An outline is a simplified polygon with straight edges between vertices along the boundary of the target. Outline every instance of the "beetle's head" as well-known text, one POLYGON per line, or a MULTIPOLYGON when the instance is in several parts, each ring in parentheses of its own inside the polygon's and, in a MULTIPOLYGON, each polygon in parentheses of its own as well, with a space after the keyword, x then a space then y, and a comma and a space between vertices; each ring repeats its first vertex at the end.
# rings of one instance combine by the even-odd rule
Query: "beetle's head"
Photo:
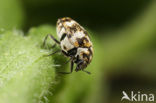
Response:
POLYGON ((89 65, 92 59, 92 54, 88 48, 81 48, 79 49, 78 50, 78 59, 76 63, 77 64, 76 71, 83 70, 88 66, 88 63, 89 65))

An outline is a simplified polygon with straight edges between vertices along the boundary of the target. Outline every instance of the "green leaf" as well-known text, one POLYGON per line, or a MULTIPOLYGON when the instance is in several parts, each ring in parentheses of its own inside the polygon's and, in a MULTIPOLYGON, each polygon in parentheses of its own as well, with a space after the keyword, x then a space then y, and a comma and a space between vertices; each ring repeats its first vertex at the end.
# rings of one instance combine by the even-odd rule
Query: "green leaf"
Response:
POLYGON ((56 33, 53 31, 55 31, 54 27, 47 26, 43 26, 38 28, 34 28, 29 31, 28 36, 24 36, 22 32, 17 30, 4 32, 0 35, 0 87, 0 103, 32 103, 41 102, 42 99, 47 94, 51 94, 48 90, 53 83, 55 83, 54 79, 55 75, 55 67, 58 65, 53 64, 53 59, 50 57, 46 57, 42 56, 49 53, 44 50, 45 49, 41 49, 41 46, 44 38, 47 33, 56 33))

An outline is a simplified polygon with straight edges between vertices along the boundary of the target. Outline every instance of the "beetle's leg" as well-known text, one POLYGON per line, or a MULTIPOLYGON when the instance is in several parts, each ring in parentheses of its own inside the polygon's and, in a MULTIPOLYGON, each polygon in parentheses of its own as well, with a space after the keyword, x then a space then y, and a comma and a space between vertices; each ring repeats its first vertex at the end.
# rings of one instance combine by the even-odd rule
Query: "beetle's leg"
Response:
POLYGON ((75 62, 71 61, 71 65, 70 70, 71 68, 71 74, 73 71, 74 63, 75 62))
POLYGON ((56 46, 56 42, 55 44, 51 46, 51 48, 55 48, 56 46))
POLYGON ((72 57, 63 64, 66 64, 72 60, 73 58, 72 57))
POLYGON ((82 69, 82 71, 86 72, 87 74, 91 74, 91 72, 87 71, 82 69))
POLYGON ((59 44, 60 46, 60 42, 56 39, 55 40, 55 36, 54 38, 51 34, 48 34, 45 38, 43 43, 43 47, 44 47, 48 37, 50 37, 53 41, 54 39, 55 43, 59 44))
POLYGON ((72 60, 71 62, 71 66, 70 67, 71 71, 69 72, 60 72, 58 73, 65 74, 71 74, 73 71, 74 62, 72 60))
POLYGON ((78 72, 80 70, 82 69, 79 69, 79 66, 77 64, 75 71, 78 72))
POLYGON ((61 52, 61 50, 58 50, 48 55, 43 55, 46 56, 50 56, 55 54, 61 52))

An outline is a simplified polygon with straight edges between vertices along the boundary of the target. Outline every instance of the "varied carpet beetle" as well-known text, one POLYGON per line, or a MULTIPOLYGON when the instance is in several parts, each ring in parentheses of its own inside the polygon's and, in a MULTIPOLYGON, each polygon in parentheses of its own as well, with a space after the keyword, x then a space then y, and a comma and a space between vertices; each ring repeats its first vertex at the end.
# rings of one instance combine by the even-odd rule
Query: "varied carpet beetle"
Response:
POLYGON ((68 17, 64 17, 59 19, 58 19, 56 28, 59 41, 53 37, 53 36, 49 34, 45 37, 44 42, 44 46, 47 39, 47 37, 49 37, 57 43, 61 48, 61 50, 59 51, 57 51, 51 54, 50 55, 54 54, 58 52, 61 52, 66 56, 70 58, 71 66, 71 71, 69 72, 60 72, 66 74, 72 73, 73 69, 74 63, 76 64, 76 68, 75 70, 76 72, 81 70, 89 74, 91 73, 89 72, 84 70, 87 66, 92 61, 93 55, 93 49, 92 42, 91 42, 87 32, 82 26, 72 19, 68 17))

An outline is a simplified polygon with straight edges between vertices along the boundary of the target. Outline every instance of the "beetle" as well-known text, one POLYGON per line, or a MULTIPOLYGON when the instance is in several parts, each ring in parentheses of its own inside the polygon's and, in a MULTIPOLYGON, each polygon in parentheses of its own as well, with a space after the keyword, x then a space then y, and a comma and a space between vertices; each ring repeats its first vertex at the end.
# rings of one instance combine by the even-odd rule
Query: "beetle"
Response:
POLYGON ((53 52, 53 53, 49 55, 52 55, 56 53, 61 52, 65 55, 65 56, 71 58, 69 59, 71 67, 70 68, 70 72, 60 72, 64 74, 69 74, 73 72, 74 63, 75 65, 76 63, 76 68, 75 70, 76 72, 81 70, 89 74, 91 73, 85 70, 84 69, 91 63, 93 56, 93 47, 92 42, 91 42, 88 34, 86 30, 78 23, 74 20, 69 17, 64 17, 59 19, 58 20, 56 26, 57 35, 59 39, 58 41, 53 35, 49 34, 45 37, 43 44, 44 46, 48 37, 49 37, 56 42, 55 43, 59 45, 61 49, 61 50, 53 52))

